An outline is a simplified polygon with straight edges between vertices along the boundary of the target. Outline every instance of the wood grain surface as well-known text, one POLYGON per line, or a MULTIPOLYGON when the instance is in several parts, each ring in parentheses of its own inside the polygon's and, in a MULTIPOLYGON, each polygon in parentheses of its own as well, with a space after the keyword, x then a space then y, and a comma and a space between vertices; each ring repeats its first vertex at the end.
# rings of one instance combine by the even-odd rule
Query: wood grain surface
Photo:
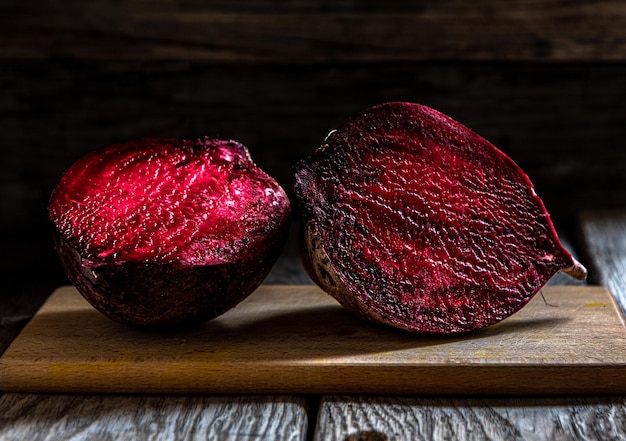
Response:
POLYGON ((202 1, 109 2, 92 0, 89 5, 77 0, 53 3, 42 0, 34 0, 26 4, 15 1, 4 2, 0 23, 0 56, 4 58, 23 58, 70 57, 101 60, 119 59, 136 60, 172 59, 220 62, 368 62, 434 60, 545 60, 570 61, 591 60, 622 61, 626 59, 626 6, 619 0, 591 2, 549 0, 541 1, 521 0, 509 2, 505 8, 496 0, 482 0, 469 3, 459 0, 428 2, 389 1, 385 2, 315 1, 282 2, 274 0, 255 2, 254 7, 246 2, 202 1))
POLYGON ((6 394, 0 397, 0 439, 4 441, 38 440, 43 441, 131 440, 138 441, 202 440, 229 441, 239 440, 304 441, 307 435, 308 422, 305 398, 278 396, 264 397, 258 396, 106 396, 6 394))
POLYGON ((366 323, 349 316, 336 302, 315 286, 269 286, 265 285, 233 310, 195 330, 173 333, 159 333, 135 330, 108 320, 89 306, 71 286, 59 289, 32 320, 0 359, 0 390, 26 392, 241 393, 375 393, 502 394, 604 393, 626 391, 626 337, 623 322, 608 291, 600 287, 547 287, 517 314, 494 326, 468 334, 436 337, 411 334, 366 323))
POLYGON ((626 311, 626 211, 601 211, 582 213, 580 221, 580 226, 585 248, 585 254, 590 263, 591 276, 595 282, 606 286, 617 299, 623 311, 626 311))
POLYGON ((617 440, 626 439, 626 401, 624 397, 548 398, 537 399, 531 398, 484 399, 466 398, 425 398, 405 397, 329 396, 322 399, 320 406, 314 441, 420 441, 424 440, 489 441, 617 440))

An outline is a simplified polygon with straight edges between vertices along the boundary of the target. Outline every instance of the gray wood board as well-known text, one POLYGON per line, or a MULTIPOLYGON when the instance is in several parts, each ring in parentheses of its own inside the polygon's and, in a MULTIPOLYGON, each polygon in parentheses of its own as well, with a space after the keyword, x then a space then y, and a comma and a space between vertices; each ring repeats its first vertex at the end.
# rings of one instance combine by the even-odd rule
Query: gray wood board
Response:
POLYGON ((192 396, 125 396, 6 394, 0 397, 0 440, 5 441, 17 441, 32 440, 44 441, 71 440, 75 441, 98 440, 144 440, 157 441, 180 440, 241 440, 302 441, 306 439, 308 424, 305 398, 284 396, 192 396))
POLYGON ((528 399, 513 398, 493 399, 427 398, 395 398, 330 396, 322 399, 320 406, 314 441, 419 441, 423 440, 490 441, 542 441, 565 440, 617 440, 626 438, 626 402, 623 397, 528 399))

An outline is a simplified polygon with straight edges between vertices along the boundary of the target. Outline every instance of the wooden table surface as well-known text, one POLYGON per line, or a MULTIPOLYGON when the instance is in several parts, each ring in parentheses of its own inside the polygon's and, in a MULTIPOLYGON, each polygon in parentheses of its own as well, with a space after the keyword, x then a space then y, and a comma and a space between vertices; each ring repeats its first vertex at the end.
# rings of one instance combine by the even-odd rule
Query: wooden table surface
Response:
MULTIPOLYGON (((40 439, 51 440, 129 439, 186 440, 197 439, 344 440, 386 440, 447 439, 470 440, 550 440, 557 439, 580 440, 613 440, 626 438, 626 396, 608 393, 603 395, 511 396, 469 397, 465 396, 345 395, 192 395, 42 394, 6 393, 0 397, 0 440, 40 439)), ((603 283, 623 304, 626 294, 623 272, 626 268, 626 212, 586 213, 580 217, 581 248, 577 254, 591 267, 592 283, 603 283)), ((294 264, 295 257, 288 251, 267 282, 274 283, 306 279, 299 266, 294 264)), ((15 322, 25 323, 27 314, 19 312, 19 308, 14 311, 15 322)), ((570 281, 559 274, 549 284, 562 284, 570 281)))
MULTIPOLYGON (((626 88, 626 4, 623 0, 589 1, 476 0, 356 2, 344 0, 257 1, 179 0, 140 2, 9 0, 0 5, 0 199, 2 216, 0 220, 0 272, 5 287, 0 298, 0 353, 4 352, 56 286, 67 284, 52 248, 45 208, 52 188, 65 169, 81 154, 105 144, 144 136, 197 137, 212 135, 235 138, 248 146, 254 159, 290 191, 291 165, 317 147, 328 132, 361 108, 386 101, 414 101, 439 109, 481 134, 511 156, 530 176, 569 245, 590 269, 589 283, 606 286, 626 309, 626 88)), ((177 395, 20 394, 0 392, 0 440, 98 440, 102 439, 175 440, 428 440, 611 440, 626 439, 626 399, 623 395, 535 397, 471 397, 352 395, 177 395)), ((292 241, 267 284, 308 284, 292 241)), ((560 274, 550 284, 571 283, 560 274)))

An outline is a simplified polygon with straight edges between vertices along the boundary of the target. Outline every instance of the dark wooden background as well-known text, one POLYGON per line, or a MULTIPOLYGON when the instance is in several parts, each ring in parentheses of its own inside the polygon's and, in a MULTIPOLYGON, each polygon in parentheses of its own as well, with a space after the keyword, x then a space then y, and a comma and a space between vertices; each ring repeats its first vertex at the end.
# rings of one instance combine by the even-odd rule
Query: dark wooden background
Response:
POLYGON ((255 2, 214 0, 94 1, 3 0, 0 6, 0 176, 2 275, 13 286, 37 283, 52 287, 65 281, 52 250, 46 215, 48 196, 65 169, 82 154, 103 144, 146 136, 168 136, 188 138, 211 135, 237 139, 248 146, 256 162, 289 188, 292 163, 313 151, 327 133, 360 108, 390 100, 414 101, 439 109, 486 137, 516 160, 531 177, 561 230, 574 230, 579 211, 626 207, 626 2, 618 1, 518 0, 367 1, 347 0, 260 0, 255 2))

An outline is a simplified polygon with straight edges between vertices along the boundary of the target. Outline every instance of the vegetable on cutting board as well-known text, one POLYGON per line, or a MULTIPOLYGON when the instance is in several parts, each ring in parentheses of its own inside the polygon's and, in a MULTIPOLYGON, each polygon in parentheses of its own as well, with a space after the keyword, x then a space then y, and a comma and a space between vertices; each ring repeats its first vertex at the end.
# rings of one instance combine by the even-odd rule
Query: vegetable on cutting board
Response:
POLYGON ((489 326, 518 311, 560 270, 580 279, 586 278, 586 270, 559 242, 550 217, 527 175, 507 156, 482 137, 440 112, 419 104, 395 102, 382 104, 362 111, 330 133, 320 148, 311 156, 297 163, 295 174, 295 190, 305 221, 302 231, 302 254, 305 268, 313 280, 348 309, 363 318, 410 331, 429 333, 456 333, 489 326))
POLYGON ((287 195, 277 182, 252 162, 246 148, 238 142, 206 138, 194 141, 150 138, 111 145, 91 152, 76 161, 63 176, 53 192, 49 205, 49 215, 52 222, 56 247, 67 276, 81 294, 98 310, 112 319, 125 324, 148 327, 178 327, 198 324, 222 314, 246 298, 265 278, 281 253, 286 240, 290 222, 290 205, 287 195))

